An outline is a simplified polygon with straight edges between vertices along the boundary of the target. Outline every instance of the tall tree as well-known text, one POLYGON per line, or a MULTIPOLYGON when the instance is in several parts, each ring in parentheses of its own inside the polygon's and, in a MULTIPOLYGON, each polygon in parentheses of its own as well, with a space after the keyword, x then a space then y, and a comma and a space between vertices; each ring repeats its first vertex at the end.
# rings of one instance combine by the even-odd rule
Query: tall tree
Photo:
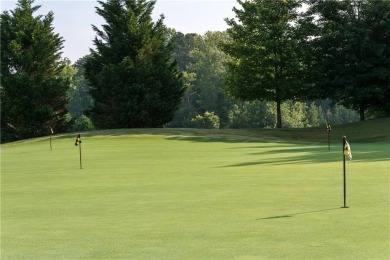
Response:
POLYGON ((78 118, 83 115, 85 111, 86 111, 91 107, 93 102, 92 98, 89 93, 90 86, 88 80, 85 79, 85 73, 84 64, 86 60, 87 56, 83 56, 85 57, 78 59, 73 66, 76 71, 76 73, 72 79, 72 83, 71 87, 69 91, 70 101, 67 107, 69 111, 73 118, 78 118))
POLYGON ((230 98, 228 97, 224 80, 226 76, 226 66, 223 65, 228 61, 228 56, 221 50, 220 46, 227 41, 227 34, 220 32, 206 32, 203 37, 204 46, 204 50, 195 49, 190 52, 190 57, 197 57, 197 61, 190 66, 196 74, 196 79, 194 83, 194 86, 198 93, 198 97, 197 104, 200 110, 199 113, 202 114, 207 111, 214 112, 221 120, 222 126, 228 125, 228 111, 232 102, 230 98))
POLYGON ((187 127, 191 126, 191 119, 199 113, 197 103, 198 97, 198 93, 194 85, 197 76, 193 64, 197 62, 200 58, 191 56, 191 52, 195 49, 204 50, 204 46, 203 39, 200 35, 192 33, 184 35, 182 32, 177 32, 173 35, 172 39, 174 43, 174 50, 173 55, 178 63, 179 69, 183 76, 182 79, 186 89, 183 96, 182 101, 177 112, 176 113, 174 119, 170 122, 170 126, 179 127, 187 127))
POLYGON ((187 87, 182 103, 179 110, 174 119, 169 125, 174 126, 189 127, 193 125, 191 121, 197 115, 203 115, 207 111, 214 112, 221 120, 221 126, 224 127, 229 123, 228 112, 232 102, 228 96, 226 90, 226 86, 224 82, 226 71, 224 64, 228 56, 220 49, 221 44, 227 40, 227 34, 224 32, 212 32, 208 31, 202 36, 195 34, 183 34, 179 32, 174 35, 175 47, 174 54, 179 63, 179 67, 183 72, 183 80, 187 87))
POLYGON ((361 120, 365 120, 365 111, 369 109, 382 111, 389 116, 390 108, 388 98, 390 92, 390 1, 386 0, 329 0, 327 1, 312 1, 308 14, 312 17, 312 22, 315 26, 312 43, 314 53, 312 57, 312 74, 317 87, 316 91, 324 97, 330 97, 344 106, 359 111, 361 120))
POLYGON ((190 52, 195 49, 202 50, 204 49, 204 45, 202 37, 200 35, 193 33, 184 34, 180 32, 174 32, 172 39, 174 43, 174 51, 173 55, 178 63, 179 69, 181 71, 186 71, 189 64, 195 63, 198 59, 190 56, 190 52))
POLYGON ((67 99, 66 93, 70 84, 70 80, 63 71, 65 65, 61 58, 61 50, 63 46, 63 39, 55 33, 52 24, 55 15, 51 12, 44 16, 40 15, 34 16, 34 14, 41 6, 33 6, 33 0, 19 0, 15 9, 11 11, 6 11, 1 14, 1 75, 2 79, 1 86, 1 135, 2 141, 9 141, 45 135, 50 127, 58 131, 64 130, 67 99))
POLYGON ((172 58, 173 45, 168 37, 169 33, 163 22, 163 16, 156 22, 152 21, 151 15, 156 1, 136 0, 109 0, 107 1, 98 1, 101 7, 96 8, 97 13, 104 18, 106 22, 101 29, 93 25, 93 28, 97 35, 94 41, 95 50, 91 49, 91 53, 85 63, 85 75, 91 84, 90 93, 94 101, 91 111, 91 117, 97 127, 104 128, 158 127, 167 123, 172 119, 177 108, 180 103, 184 90, 177 64, 172 58))
POLYGON ((298 98, 303 96, 302 87, 303 70, 300 52, 300 39, 296 22, 299 17, 299 10, 302 1, 292 0, 255 0, 251 1, 237 0, 241 7, 233 9, 236 14, 236 19, 225 19, 230 28, 227 31, 232 41, 224 46, 225 52, 231 56, 232 61, 228 63, 228 75, 226 80, 229 91, 234 97, 244 100, 251 100, 274 101, 277 107, 277 127, 282 128, 281 103, 285 100, 298 98))

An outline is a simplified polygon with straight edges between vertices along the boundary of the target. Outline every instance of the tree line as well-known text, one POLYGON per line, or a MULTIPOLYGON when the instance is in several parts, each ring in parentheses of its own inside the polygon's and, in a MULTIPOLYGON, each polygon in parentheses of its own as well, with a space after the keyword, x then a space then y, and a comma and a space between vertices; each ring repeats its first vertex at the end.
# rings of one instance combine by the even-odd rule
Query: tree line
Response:
POLYGON ((1 142, 46 135, 51 127, 57 132, 99 128, 166 127, 236 128, 310 127, 324 125, 327 121, 334 124, 366 119, 367 112, 371 116, 388 116, 390 112, 387 98, 390 93, 390 38, 390 2, 361 0, 273 0, 237 1, 240 7, 234 8, 235 19, 225 19, 229 27, 226 32, 208 32, 204 35, 180 33, 165 26, 163 14, 156 22, 151 17, 155 1, 137 0, 118 0, 100 1, 95 11, 107 21, 101 28, 93 26, 96 36, 90 53, 73 64, 61 55, 63 40, 52 28, 53 12, 43 16, 33 16, 39 6, 33 6, 33 0, 19 0, 15 10, 1 13, 1 142))

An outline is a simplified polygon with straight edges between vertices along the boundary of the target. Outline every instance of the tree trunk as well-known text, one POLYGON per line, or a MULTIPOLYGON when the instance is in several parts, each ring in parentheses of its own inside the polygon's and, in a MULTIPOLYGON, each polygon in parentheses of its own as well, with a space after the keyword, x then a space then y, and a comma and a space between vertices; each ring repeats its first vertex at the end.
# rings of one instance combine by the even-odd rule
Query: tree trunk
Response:
POLYGON ((363 107, 360 107, 359 111, 360 117, 360 121, 365 121, 365 112, 363 107))
POLYGON ((276 102, 277 106, 277 120, 276 127, 278 128, 282 128, 282 124, 281 111, 281 101, 279 98, 276 102))

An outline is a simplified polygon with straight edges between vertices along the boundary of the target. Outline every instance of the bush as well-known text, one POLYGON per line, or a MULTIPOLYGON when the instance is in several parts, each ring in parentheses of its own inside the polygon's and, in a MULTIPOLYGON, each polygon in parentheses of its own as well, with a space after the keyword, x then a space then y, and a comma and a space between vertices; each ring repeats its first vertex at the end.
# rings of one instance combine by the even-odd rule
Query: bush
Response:
POLYGON ((210 112, 206 111, 203 116, 198 114, 196 117, 191 119, 191 122, 193 126, 197 128, 210 129, 219 129, 220 125, 220 118, 212 112, 210 112))
POLYGON ((88 131, 95 130, 95 128, 92 122, 87 116, 83 115, 81 115, 81 116, 74 120, 73 124, 72 124, 70 129, 72 132, 81 131, 88 131))
POLYGON ((240 128, 274 128, 276 123, 276 110, 274 104, 271 102, 262 102, 257 100, 253 101, 238 102, 232 106, 228 113, 229 119, 229 128, 237 129, 240 128))

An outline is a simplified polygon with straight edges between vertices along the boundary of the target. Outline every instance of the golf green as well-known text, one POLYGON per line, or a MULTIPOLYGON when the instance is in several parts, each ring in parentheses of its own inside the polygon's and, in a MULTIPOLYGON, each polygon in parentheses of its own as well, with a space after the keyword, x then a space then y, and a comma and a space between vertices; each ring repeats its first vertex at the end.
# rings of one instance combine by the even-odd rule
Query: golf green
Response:
POLYGON ((204 130, 195 133, 182 130, 158 130, 99 131, 82 134, 82 170, 79 163, 79 148, 74 145, 76 134, 54 136, 52 142, 54 150, 50 150, 48 138, 39 138, 1 145, 1 259, 390 259, 389 244, 389 142, 350 142, 354 160, 346 162, 347 180, 347 208, 343 208, 343 168, 341 144, 333 140, 330 151, 326 143, 284 140, 279 142, 258 136, 248 136, 239 131, 230 133, 204 130))

